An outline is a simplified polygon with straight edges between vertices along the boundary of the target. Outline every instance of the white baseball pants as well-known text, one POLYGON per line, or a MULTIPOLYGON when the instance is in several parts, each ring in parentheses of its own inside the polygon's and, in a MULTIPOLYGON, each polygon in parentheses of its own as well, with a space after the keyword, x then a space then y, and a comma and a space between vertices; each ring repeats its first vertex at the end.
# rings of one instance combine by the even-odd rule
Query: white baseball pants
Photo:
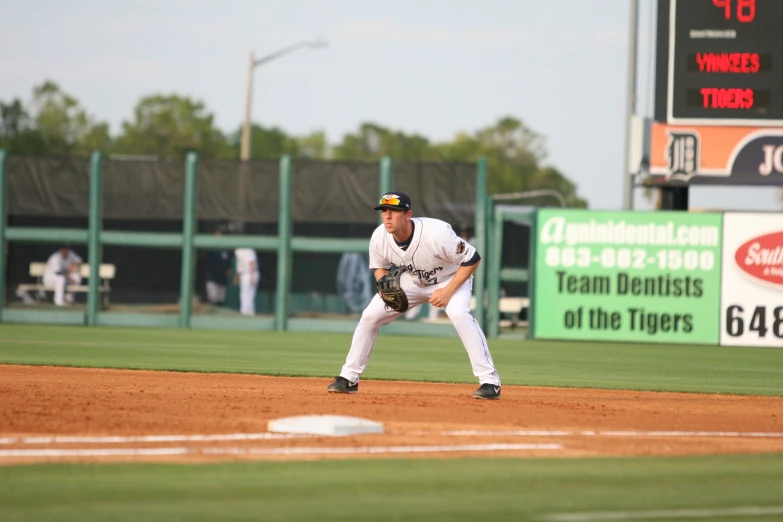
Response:
POLYGON ((239 278, 240 288, 240 314, 250 316, 255 315, 255 298, 260 276, 258 272, 252 274, 246 273, 241 273, 239 278))
POLYGON ((81 276, 77 273, 72 273, 68 276, 57 274, 46 273, 43 277, 43 282, 44 286, 54 288, 54 304, 58 306, 63 306, 65 303, 65 291, 66 285, 70 283, 76 285, 80 284, 81 280, 81 276))
MULTIPOLYGON (((455 293, 445 308, 445 312, 454 326, 468 354, 474 374, 482 385, 486 383, 500 386, 500 379, 489 351, 486 338, 478 323, 470 312, 472 276, 455 293)), ((386 309, 384 302, 377 293, 364 311, 355 331, 350 349, 340 375, 352 382, 357 382, 367 366, 381 325, 389 324, 404 314, 386 309)), ((410 308, 428 301, 435 290, 446 286, 448 281, 424 288, 416 286, 405 273, 401 279, 401 287, 406 292, 410 308)))

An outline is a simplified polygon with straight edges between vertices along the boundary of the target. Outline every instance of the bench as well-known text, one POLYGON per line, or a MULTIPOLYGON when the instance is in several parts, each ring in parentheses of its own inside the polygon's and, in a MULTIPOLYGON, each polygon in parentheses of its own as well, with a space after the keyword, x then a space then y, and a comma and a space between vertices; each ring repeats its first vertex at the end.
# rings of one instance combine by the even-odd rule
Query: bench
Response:
MULTIPOLYGON (((499 311, 501 315, 500 326, 515 328, 521 325, 527 325, 527 320, 522 318, 522 311, 528 309, 530 304, 529 298, 525 297, 502 297, 499 301, 499 311), (504 315, 509 317, 504 319, 504 315)), ((476 303, 476 299, 474 295, 471 299, 470 309, 475 311, 476 303)))
MULTIPOLYGON (((36 282, 29 284, 21 284, 17 286, 17 291, 26 292, 34 292, 35 300, 38 301, 40 297, 44 297, 46 291, 54 291, 53 287, 44 285, 43 279, 46 263, 40 262, 31 262, 29 269, 29 276, 36 278, 36 282)), ((116 270, 114 264, 101 264, 99 268, 99 279, 98 290, 102 297, 102 307, 107 309, 109 304, 110 282, 115 276, 116 270)), ((75 285, 69 283, 66 287, 66 292, 78 292, 85 293, 89 291, 89 286, 84 284, 75 285)), ((79 273, 83 280, 90 278, 90 264, 82 263, 79 268, 79 273)))

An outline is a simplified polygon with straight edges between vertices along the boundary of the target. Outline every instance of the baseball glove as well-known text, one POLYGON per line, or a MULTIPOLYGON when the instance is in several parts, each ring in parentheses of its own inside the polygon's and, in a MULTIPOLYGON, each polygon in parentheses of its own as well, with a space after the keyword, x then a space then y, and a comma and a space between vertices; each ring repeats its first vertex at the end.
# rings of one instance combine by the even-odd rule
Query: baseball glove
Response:
POLYGON ((402 267, 393 266, 391 270, 377 281, 376 286, 378 292, 384 301, 387 309, 400 313, 405 313, 408 309, 409 305, 407 296, 401 287, 400 278, 405 271, 402 267))

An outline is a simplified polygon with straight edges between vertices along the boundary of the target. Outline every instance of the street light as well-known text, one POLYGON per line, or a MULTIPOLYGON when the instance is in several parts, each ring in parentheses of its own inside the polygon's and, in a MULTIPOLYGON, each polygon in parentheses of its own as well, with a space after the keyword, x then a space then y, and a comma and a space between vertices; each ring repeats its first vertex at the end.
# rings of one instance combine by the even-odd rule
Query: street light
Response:
POLYGON ((250 125, 252 94, 252 86, 253 70, 257 67, 263 64, 302 48, 309 48, 314 49, 326 47, 329 44, 325 41, 319 39, 317 40, 299 42, 277 51, 261 58, 256 59, 252 50, 250 53, 250 57, 247 78, 247 88, 246 97, 245 116, 241 139, 241 160, 246 160, 250 158, 250 151, 251 147, 250 138, 250 125))

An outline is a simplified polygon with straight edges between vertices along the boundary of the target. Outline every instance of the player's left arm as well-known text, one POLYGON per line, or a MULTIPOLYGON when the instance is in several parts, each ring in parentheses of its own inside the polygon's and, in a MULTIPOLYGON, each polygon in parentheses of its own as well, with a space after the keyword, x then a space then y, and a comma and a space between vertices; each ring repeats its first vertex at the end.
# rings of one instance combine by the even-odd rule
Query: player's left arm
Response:
POLYGON ((68 269, 70 273, 77 272, 79 268, 83 261, 81 257, 76 254, 72 251, 71 251, 67 260, 69 264, 68 269))
POLYGON ((450 301, 454 294, 474 273, 480 263, 480 259, 476 252, 476 261, 472 264, 462 264, 457 270, 454 276, 445 287, 434 291, 432 296, 429 301, 430 304, 439 308, 445 308, 450 301))
POLYGON ((446 226, 438 236, 439 240, 436 246, 437 257, 458 265, 459 267, 453 277, 445 287, 434 291, 429 303, 435 306, 444 309, 455 293, 475 272, 480 262, 481 258, 475 248, 454 233, 450 226, 446 226))

